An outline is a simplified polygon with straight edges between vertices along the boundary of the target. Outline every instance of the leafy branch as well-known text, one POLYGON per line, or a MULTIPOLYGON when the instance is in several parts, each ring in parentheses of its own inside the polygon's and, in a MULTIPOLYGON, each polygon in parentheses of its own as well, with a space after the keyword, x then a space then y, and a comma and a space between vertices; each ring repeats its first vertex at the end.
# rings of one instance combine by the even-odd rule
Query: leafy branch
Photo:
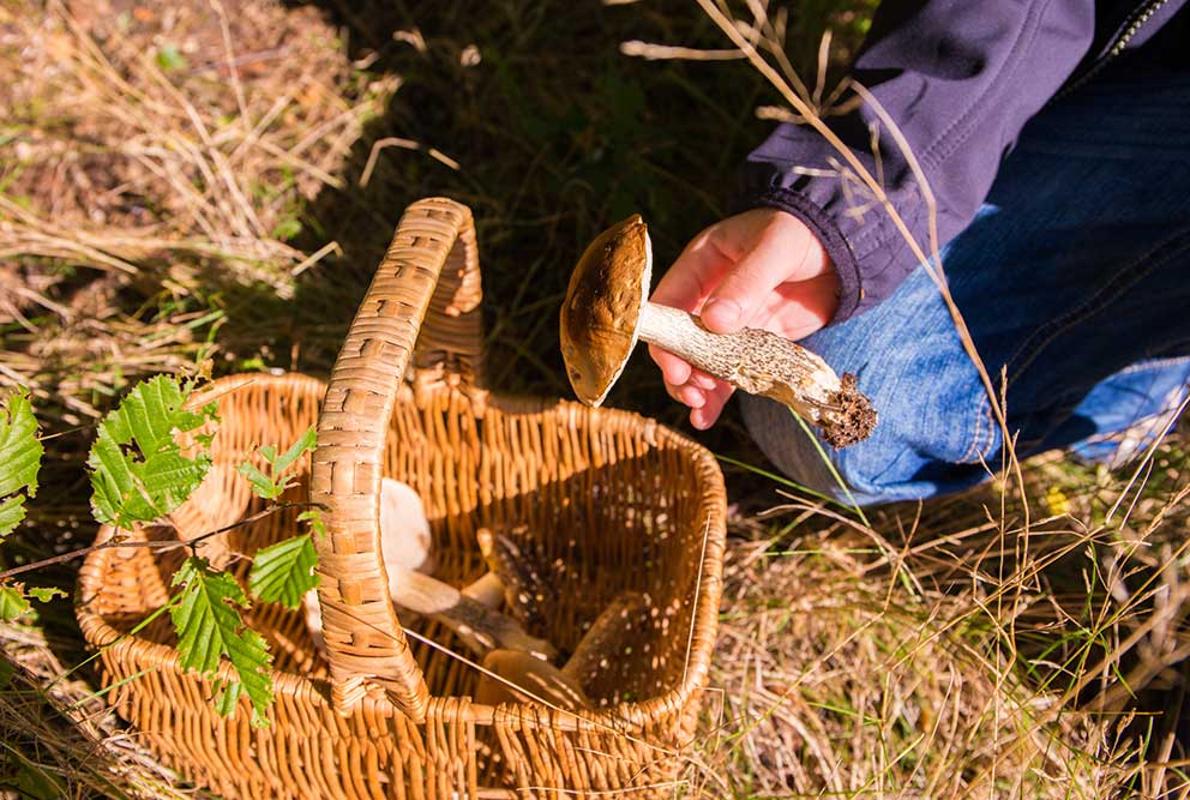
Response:
MULTIPOLYGON (((298 520, 306 523, 310 530, 257 551, 248 577, 249 589, 254 596, 265 602, 278 602, 290 609, 297 608, 306 592, 318 586, 318 577, 315 573, 317 554, 312 534, 324 535, 325 531, 319 510, 312 508, 301 514, 298 520)), ((247 478, 258 496, 272 501, 292 485, 293 476, 288 473, 302 455, 313 449, 316 443, 316 431, 312 426, 285 453, 278 455, 275 446, 264 446, 258 451, 271 468, 267 476, 249 462, 244 462, 237 471, 247 478)))
MULTIPOLYGON (((9 395, 0 406, 0 542, 15 530, 27 516, 26 501, 34 497, 38 488, 38 477, 44 448, 38 438, 38 427, 27 392, 22 389, 9 395)), ((31 611, 29 596, 43 601, 52 597, 51 590, 40 588, 27 589, 22 585, 0 585, 0 621, 12 621, 31 611)))
POLYGON ((0 540, 9 535, 26 516, 25 501, 35 496, 38 486, 37 480, 44 448, 37 436, 38 428, 27 393, 23 390, 10 395, 0 410, 0 540))
POLYGON ((80 548, 8 569, 0 573, 0 581, 26 573, 86 556, 93 552, 110 549, 146 548, 164 552, 186 548, 197 556, 197 550, 208 540, 214 537, 251 524, 274 514, 294 508, 308 509, 299 515, 299 521, 306 520, 312 515, 318 515, 322 507, 320 504, 303 502, 287 502, 272 505, 233 523, 185 540, 130 540, 121 536, 102 543, 80 548))
MULTIPOLYGON (((309 429, 282 453, 272 444, 258 450, 268 472, 246 460, 236 471, 250 483, 253 493, 269 502, 266 508, 234 523, 187 540, 149 541, 128 539, 120 530, 157 523, 184 503, 202 483, 212 465, 211 446, 218 417, 213 403, 195 409, 190 401, 194 385, 159 375, 135 386, 101 422, 87 460, 93 490, 91 504, 94 518, 117 529, 110 541, 0 571, 0 620, 13 620, 31 611, 30 598, 45 602, 64 593, 56 589, 24 586, 11 578, 104 549, 140 547, 163 551, 187 547, 191 551, 170 584, 177 590, 166 605, 178 636, 179 664, 215 682, 215 710, 224 715, 234 713, 241 697, 249 700, 254 725, 268 725, 266 713, 273 700, 271 656, 265 639, 246 624, 241 612, 250 608, 250 597, 296 609, 305 593, 317 586, 317 551, 312 537, 326 533, 318 505, 278 500, 296 481, 294 469, 301 457, 315 447, 315 429, 309 429), (213 568, 198 550, 208 539, 293 507, 305 509, 296 517, 304 532, 257 551, 247 580, 248 591, 229 573, 213 568), (236 679, 219 679, 219 668, 226 662, 236 679)), ((0 541, 26 517, 25 501, 35 496, 43 448, 37 437, 37 423, 25 392, 10 395, 0 407, 0 541)))
POLYGON ((169 612, 178 636, 178 649, 181 667, 194 670, 207 677, 214 677, 223 657, 227 658, 238 677, 238 682, 223 683, 217 688, 216 707, 223 715, 232 713, 240 694, 246 694, 252 705, 254 725, 266 725, 265 714, 274 697, 270 669, 272 659, 265 641, 260 634, 245 625, 238 609, 248 607, 248 600, 240 584, 228 573, 211 569, 206 559, 191 555, 173 577, 172 586, 181 587, 180 602, 169 612))

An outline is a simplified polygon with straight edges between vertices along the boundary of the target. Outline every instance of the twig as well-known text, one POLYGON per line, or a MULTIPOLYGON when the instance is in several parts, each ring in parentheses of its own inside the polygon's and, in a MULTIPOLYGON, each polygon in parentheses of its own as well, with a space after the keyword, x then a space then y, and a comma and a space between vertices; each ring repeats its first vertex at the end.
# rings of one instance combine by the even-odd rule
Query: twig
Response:
POLYGON ((626 56, 643 58, 647 60, 680 60, 713 61, 736 60, 746 58, 745 54, 737 49, 699 49, 677 46, 671 46, 647 42, 639 40, 629 40, 621 43, 620 52, 626 56))
POLYGON ((0 581, 48 566, 69 561, 96 551, 110 549, 133 548, 147 548, 162 551, 167 551, 185 547, 195 551, 203 543, 210 538, 253 523, 261 519, 276 513, 294 508, 313 508, 326 509, 323 504, 312 502, 287 502, 269 506, 243 519, 213 531, 207 532, 187 540, 139 541, 113 540, 71 551, 0 572, 0 581))

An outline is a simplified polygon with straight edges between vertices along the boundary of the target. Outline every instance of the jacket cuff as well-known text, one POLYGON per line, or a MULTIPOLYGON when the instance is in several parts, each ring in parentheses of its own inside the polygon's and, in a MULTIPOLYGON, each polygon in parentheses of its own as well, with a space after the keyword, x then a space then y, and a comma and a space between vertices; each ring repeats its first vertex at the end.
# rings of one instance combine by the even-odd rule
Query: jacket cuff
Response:
POLYGON ((814 202, 794 190, 773 187, 767 191, 749 198, 742 204, 740 210, 763 207, 774 208, 787 212, 801 220, 816 236, 831 260, 840 282, 839 303, 834 315, 828 324, 838 324, 852 317, 861 306, 864 289, 858 262, 847 240, 834 218, 814 202))

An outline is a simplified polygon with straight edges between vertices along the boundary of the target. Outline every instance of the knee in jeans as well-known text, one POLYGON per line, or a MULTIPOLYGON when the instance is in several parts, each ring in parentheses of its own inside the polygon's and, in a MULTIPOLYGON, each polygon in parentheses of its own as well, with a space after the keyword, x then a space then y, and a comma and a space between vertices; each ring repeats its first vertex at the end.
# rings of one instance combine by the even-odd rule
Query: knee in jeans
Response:
POLYGON ((788 478, 799 485, 848 504, 854 502, 862 505, 924 498, 974 485, 988 475, 982 461, 996 446, 996 429, 973 410, 963 423, 953 419, 938 428, 917 425, 915 419, 906 414, 890 415, 882 421, 871 438, 841 450, 816 445, 786 408, 773 401, 747 397, 741 398, 747 428, 767 457, 788 478))

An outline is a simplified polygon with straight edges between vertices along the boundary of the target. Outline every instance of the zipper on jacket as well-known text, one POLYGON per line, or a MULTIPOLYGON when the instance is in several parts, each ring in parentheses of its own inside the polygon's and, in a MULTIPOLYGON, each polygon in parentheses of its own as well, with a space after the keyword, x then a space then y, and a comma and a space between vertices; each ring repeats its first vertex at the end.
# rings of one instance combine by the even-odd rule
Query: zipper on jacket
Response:
POLYGON ((1114 40, 1101 58, 1094 62, 1090 67, 1058 93, 1052 100, 1061 99, 1082 86, 1101 71, 1105 66, 1124 52, 1130 42, 1149 21, 1170 0, 1150 0, 1137 7, 1121 27, 1114 40))

